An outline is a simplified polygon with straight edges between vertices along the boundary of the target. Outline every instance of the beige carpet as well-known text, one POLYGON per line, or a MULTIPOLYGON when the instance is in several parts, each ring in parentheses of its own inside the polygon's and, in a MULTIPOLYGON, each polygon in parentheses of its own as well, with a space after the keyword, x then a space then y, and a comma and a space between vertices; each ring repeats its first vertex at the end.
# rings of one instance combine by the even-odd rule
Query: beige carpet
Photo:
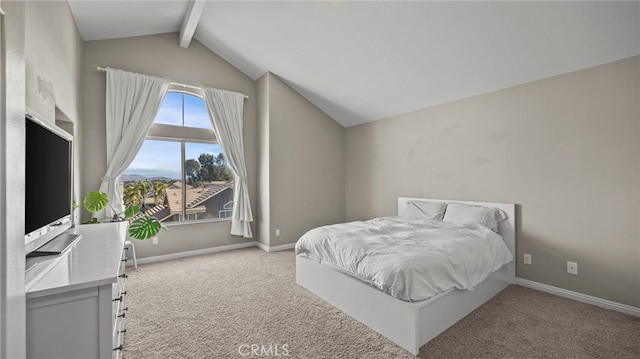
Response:
MULTIPOLYGON (((140 266, 138 271, 128 268, 127 293, 128 307, 124 355, 125 359, 146 358, 414 358, 410 354, 390 341, 339 311, 295 283, 295 260, 293 251, 268 253, 256 248, 245 249, 140 266), (258 350, 251 355, 251 345, 258 350)), ((521 287, 513 285, 420 349, 420 358, 640 358, 640 319, 521 287)))

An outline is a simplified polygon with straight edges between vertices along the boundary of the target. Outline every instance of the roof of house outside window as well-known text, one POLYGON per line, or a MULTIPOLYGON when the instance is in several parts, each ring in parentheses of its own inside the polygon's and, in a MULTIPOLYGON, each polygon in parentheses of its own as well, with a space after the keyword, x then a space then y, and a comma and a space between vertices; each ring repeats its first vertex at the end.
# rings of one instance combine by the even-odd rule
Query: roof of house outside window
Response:
MULTIPOLYGON (((186 186, 186 213, 191 214, 204 213, 207 208, 202 204, 229 188, 233 189, 233 182, 219 181, 214 182, 205 183, 195 187, 188 184, 186 186)), ((157 205, 149 206, 145 213, 155 217, 161 222, 171 218, 175 215, 182 213, 182 195, 181 191, 184 184, 180 181, 176 181, 170 185, 166 191, 166 195, 164 203, 157 205)), ((132 220, 142 216, 142 213, 134 217, 132 220)), ((146 203, 154 203, 151 201, 147 200, 146 203)))

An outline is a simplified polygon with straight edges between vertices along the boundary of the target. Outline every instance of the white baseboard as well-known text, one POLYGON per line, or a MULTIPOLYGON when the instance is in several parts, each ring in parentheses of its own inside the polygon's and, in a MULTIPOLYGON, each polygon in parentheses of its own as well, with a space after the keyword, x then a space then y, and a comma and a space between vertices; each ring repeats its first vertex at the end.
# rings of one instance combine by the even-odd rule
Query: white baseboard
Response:
POLYGON ((257 242, 256 241, 256 246, 263 250, 267 252, 273 252, 287 250, 292 249, 295 247, 295 243, 291 243, 282 245, 274 246, 269 247, 261 243, 257 242))
POLYGON ((537 282, 521 278, 516 278, 516 284, 533 289, 542 291, 559 296, 575 300, 581 302, 612 310, 633 316, 640 317, 640 308, 627 305, 592 296, 560 288, 537 282))
MULTIPOLYGON (((253 241, 254 242, 247 242, 229 245, 220 246, 202 249, 174 253, 137 259, 138 264, 143 264, 176 259, 206 254, 251 247, 257 247, 267 252, 272 252, 292 249, 295 247, 295 243, 286 244, 282 245, 269 247, 261 243, 253 241)), ((129 261, 126 266, 132 266, 134 261, 129 261)))
MULTIPOLYGON (((256 247, 256 242, 245 242, 236 244, 213 247, 209 248, 180 252, 156 256, 141 258, 137 260, 138 264, 150 263, 175 259, 194 256, 219 252, 238 249, 252 247, 256 247)), ((133 263, 128 263, 129 266, 133 263)))

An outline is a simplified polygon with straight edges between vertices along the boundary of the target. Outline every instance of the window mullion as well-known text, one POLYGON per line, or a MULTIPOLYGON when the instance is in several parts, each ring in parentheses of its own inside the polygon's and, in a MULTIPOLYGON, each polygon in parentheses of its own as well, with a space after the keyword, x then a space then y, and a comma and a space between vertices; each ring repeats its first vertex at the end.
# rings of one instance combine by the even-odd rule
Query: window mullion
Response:
POLYGON ((184 113, 185 107, 185 95, 186 94, 182 93, 182 112, 181 110, 182 116, 182 125, 184 128, 185 124, 185 117, 184 113))
POLYGON ((185 141, 181 141, 181 173, 182 189, 181 193, 182 199, 181 213, 182 221, 189 220, 186 216, 186 205, 187 207, 186 198, 186 188, 187 186, 185 168, 186 155, 185 146, 185 141))
MULTIPOLYGON (((185 166, 186 156, 185 145, 185 141, 181 141, 181 177, 183 185, 181 193, 182 197, 182 209, 181 207, 182 215, 182 221, 188 221, 186 210, 187 205, 186 200, 186 190, 187 186, 186 179, 185 166)), ((181 93, 181 102, 182 106, 181 111, 181 123, 184 128, 185 97, 184 93, 181 93)))

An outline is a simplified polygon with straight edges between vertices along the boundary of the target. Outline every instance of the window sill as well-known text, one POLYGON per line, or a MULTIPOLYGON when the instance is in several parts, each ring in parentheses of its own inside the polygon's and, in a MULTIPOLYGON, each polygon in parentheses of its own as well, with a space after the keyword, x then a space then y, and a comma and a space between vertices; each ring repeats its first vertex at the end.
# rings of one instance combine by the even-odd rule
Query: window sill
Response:
POLYGON ((197 224, 215 223, 232 221, 231 220, 231 218, 224 218, 220 219, 216 219, 200 220, 189 221, 173 222, 163 223, 164 226, 169 227, 188 225, 197 224))

